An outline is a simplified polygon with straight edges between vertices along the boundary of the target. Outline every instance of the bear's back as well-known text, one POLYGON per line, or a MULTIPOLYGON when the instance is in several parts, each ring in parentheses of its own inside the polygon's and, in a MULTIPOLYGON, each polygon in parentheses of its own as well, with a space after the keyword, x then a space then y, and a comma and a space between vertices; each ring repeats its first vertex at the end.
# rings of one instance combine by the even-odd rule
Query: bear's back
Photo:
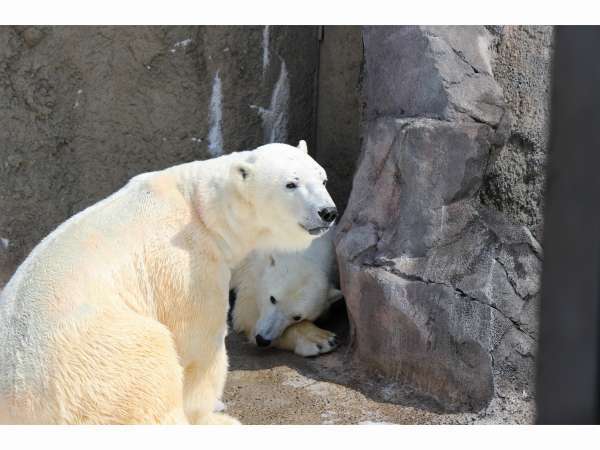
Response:
POLYGON ((175 220, 177 215, 172 213, 175 195, 167 189, 168 181, 161 179, 160 172, 135 177, 119 191, 78 213, 59 226, 37 245, 17 270, 0 294, 0 341, 5 342, 11 329, 17 324, 21 326, 20 335, 38 335, 56 322, 67 319, 84 303, 88 303, 103 293, 99 286, 109 289, 114 282, 112 278, 122 265, 132 265, 131 257, 140 254, 138 247, 153 230, 153 222, 158 217, 166 217, 165 222, 175 220))

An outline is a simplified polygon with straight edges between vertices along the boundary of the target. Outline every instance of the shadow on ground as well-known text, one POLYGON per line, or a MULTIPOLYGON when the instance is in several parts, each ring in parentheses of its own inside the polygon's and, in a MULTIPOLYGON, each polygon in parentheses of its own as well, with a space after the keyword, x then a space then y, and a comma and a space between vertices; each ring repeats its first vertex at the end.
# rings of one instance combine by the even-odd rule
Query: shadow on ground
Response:
POLYGON ((241 335, 231 332, 227 339, 230 367, 224 398, 228 413, 238 418, 245 424, 366 424, 385 423, 404 424, 533 423, 533 400, 502 386, 496 388, 502 394, 494 399, 486 409, 478 413, 445 414, 430 400, 424 398, 400 383, 387 381, 370 374, 352 364, 350 356, 347 314, 341 302, 332 312, 329 318, 318 325, 337 333, 342 343, 334 352, 314 358, 303 358, 292 353, 275 349, 260 349, 246 341, 241 335))
POLYGON ((321 327, 337 332, 342 345, 332 353, 312 358, 303 358, 292 353, 273 349, 259 349, 245 340, 241 335, 231 332, 227 338, 230 369, 223 399, 228 413, 247 424, 458 424, 534 423, 533 399, 525 397, 505 386, 496 386, 498 395, 485 410, 477 413, 443 414, 436 410, 435 406, 400 384, 367 375, 362 369, 351 364, 348 343, 348 320, 342 303, 333 310, 330 319, 320 323, 321 327))

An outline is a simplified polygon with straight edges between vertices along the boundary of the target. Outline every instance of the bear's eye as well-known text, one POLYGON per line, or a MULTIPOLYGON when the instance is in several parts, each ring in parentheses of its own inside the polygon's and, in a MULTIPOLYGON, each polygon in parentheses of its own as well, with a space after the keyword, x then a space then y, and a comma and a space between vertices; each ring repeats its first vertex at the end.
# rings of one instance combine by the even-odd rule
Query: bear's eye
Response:
POLYGON ((286 184, 286 188, 289 189, 296 189, 298 187, 297 183, 293 182, 290 182, 286 184))
POLYGON ((299 315, 297 315, 293 317, 294 322, 295 321, 299 321, 301 320, 301 316, 299 315))
POLYGON ((327 181, 329 180, 325 179, 323 182, 323 185, 326 186, 327 185, 327 181))
POLYGON ((277 302, 277 300, 272 296, 270 296, 270 301, 272 304, 276 304, 277 302))

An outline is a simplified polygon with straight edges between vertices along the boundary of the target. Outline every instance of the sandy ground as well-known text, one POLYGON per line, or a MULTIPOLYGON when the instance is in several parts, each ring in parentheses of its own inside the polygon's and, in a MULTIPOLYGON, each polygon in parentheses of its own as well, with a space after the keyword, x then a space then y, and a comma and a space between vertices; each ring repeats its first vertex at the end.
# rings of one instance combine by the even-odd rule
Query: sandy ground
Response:
MULTIPOLYGON (((525 424, 534 422, 534 400, 524 393, 515 392, 509 387, 496 386, 498 395, 485 410, 478 413, 444 414, 438 411, 434 405, 398 383, 380 380, 350 365, 349 350, 346 343, 332 353, 312 358, 305 358, 278 349, 260 349, 246 341, 242 336, 230 332, 227 342, 230 361, 230 368, 224 398, 227 412, 245 424, 479 424, 525 424)), ((338 324, 338 329, 334 326, 328 327, 341 334, 343 340, 347 341, 345 327, 338 324)))

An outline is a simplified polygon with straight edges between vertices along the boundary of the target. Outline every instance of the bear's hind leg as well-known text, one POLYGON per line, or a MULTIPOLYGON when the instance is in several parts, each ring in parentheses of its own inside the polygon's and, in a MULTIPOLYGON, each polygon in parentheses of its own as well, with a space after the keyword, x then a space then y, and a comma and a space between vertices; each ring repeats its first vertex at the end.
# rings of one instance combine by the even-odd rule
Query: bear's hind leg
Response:
POLYGON ((240 422, 228 415, 220 412, 214 412, 215 402, 221 398, 223 391, 226 378, 228 362, 224 342, 220 349, 218 349, 208 364, 203 364, 196 362, 189 365, 185 370, 184 393, 184 402, 186 414, 191 424, 221 425, 238 424, 240 422))
POLYGON ((175 410, 171 411, 162 417, 158 418, 157 424, 166 425, 188 425, 189 423, 185 414, 183 408, 178 408, 175 410))
POLYGON ((59 399, 64 416, 59 418, 58 423, 125 424, 188 423, 183 407, 183 373, 171 333, 165 326, 154 320, 129 312, 121 311, 117 313, 103 314, 95 318, 73 339, 67 339, 61 350, 60 363, 65 379, 59 380, 62 386, 57 386, 65 395, 59 399))
POLYGON ((219 413, 215 412, 205 416, 197 424, 206 425, 240 425, 240 422, 236 419, 228 415, 223 413, 219 413))

